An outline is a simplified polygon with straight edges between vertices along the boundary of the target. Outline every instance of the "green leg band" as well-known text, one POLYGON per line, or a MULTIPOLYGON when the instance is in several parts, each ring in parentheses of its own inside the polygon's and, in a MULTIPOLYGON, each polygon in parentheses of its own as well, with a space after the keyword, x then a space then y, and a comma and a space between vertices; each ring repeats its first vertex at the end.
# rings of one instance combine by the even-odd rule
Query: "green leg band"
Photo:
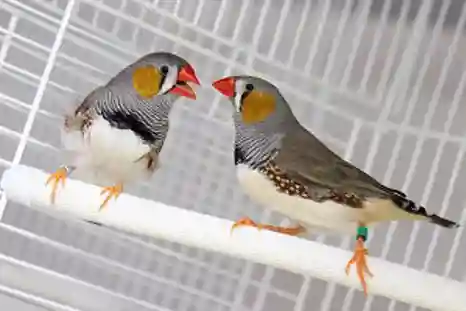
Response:
POLYGON ((357 229, 357 233, 356 240, 357 240, 362 237, 363 241, 366 241, 368 236, 368 229, 367 227, 359 226, 357 229))

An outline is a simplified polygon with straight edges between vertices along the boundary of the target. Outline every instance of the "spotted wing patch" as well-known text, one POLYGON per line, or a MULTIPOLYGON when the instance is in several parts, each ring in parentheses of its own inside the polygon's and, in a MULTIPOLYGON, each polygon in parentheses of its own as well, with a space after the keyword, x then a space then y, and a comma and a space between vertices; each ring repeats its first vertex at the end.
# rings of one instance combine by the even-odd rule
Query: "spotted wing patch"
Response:
POLYGON ((330 200, 340 204, 348 205, 353 208, 363 208, 363 198, 353 193, 340 192, 330 189, 323 189, 322 187, 316 186, 315 188, 306 186, 298 181, 291 178, 273 162, 269 162, 266 166, 260 169, 260 172, 273 182, 279 192, 281 192, 291 196, 298 196, 305 199, 310 199, 317 202, 324 202, 330 200))
POLYGON ((326 200, 331 200, 337 203, 342 204, 349 206, 353 208, 362 208, 363 206, 363 199, 355 194, 354 193, 340 192, 336 192, 332 190, 330 190, 328 196, 324 196, 323 199, 326 200))
POLYGON ((280 170, 278 166, 271 162, 259 170, 261 173, 267 176, 267 178, 273 182, 276 187, 278 191, 285 193, 292 196, 299 196, 306 199, 311 198, 307 190, 303 185, 292 179, 287 176, 287 174, 280 170))

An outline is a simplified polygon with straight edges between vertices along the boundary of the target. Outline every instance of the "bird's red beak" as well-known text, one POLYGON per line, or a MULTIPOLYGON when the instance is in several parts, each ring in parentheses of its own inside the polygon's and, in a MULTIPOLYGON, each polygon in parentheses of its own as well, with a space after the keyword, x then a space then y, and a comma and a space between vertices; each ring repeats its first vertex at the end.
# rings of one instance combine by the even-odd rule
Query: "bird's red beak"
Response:
POLYGON ((192 66, 188 64, 181 68, 178 74, 177 81, 185 82, 185 84, 177 84, 170 92, 170 93, 186 97, 192 99, 196 99, 196 95, 194 91, 188 84, 189 81, 197 85, 201 85, 198 79, 192 66))
POLYGON ((197 85, 200 85, 200 83, 198 79, 192 66, 188 64, 185 65, 185 66, 180 69, 178 76, 178 80, 181 81, 187 82, 191 82, 197 85))
POLYGON ((227 97, 234 97, 235 91, 235 79, 232 77, 226 77, 212 83, 212 86, 218 91, 222 94, 227 97))

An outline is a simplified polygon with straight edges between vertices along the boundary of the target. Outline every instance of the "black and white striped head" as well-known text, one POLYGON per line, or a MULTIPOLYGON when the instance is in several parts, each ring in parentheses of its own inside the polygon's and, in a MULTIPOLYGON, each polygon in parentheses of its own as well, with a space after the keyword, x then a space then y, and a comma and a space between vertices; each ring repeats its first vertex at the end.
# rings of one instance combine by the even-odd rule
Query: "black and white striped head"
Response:
POLYGON ((219 92, 230 99, 234 107, 235 113, 235 117, 239 117, 242 123, 247 126, 259 127, 264 130, 272 132, 278 132, 290 122, 295 122, 295 118, 288 104, 278 89, 271 83, 259 77, 247 76, 229 76, 216 81, 211 85, 219 92))
POLYGON ((187 82, 190 82, 199 85, 199 81, 193 68, 184 58, 169 52, 155 52, 142 57, 119 73, 110 83, 119 84, 119 82, 127 82, 128 77, 132 80, 131 84, 136 92, 141 96, 146 98, 150 98, 154 96, 170 94, 185 97, 192 99, 196 99, 196 95, 194 91, 187 82))

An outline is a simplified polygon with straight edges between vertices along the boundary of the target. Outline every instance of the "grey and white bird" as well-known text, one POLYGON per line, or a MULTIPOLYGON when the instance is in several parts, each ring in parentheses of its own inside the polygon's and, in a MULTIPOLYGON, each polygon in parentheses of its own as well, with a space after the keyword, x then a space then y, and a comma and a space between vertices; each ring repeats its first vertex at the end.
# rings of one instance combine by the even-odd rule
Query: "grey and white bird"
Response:
POLYGON ((106 196, 99 208, 104 208, 112 197, 116 199, 123 190, 124 184, 134 181, 148 179, 159 166, 159 156, 169 129, 169 114, 175 102, 181 97, 196 99, 196 94, 188 83, 200 84, 192 66, 184 59, 174 54, 166 52, 156 52, 145 55, 123 69, 106 84, 95 88, 70 114, 66 115, 62 132, 62 143, 70 159, 49 177, 46 183, 52 185, 51 200, 54 203, 59 185, 64 186, 66 178, 73 172, 83 176, 85 180, 104 187, 101 194, 106 196))
POLYGON ((408 220, 424 220, 446 228, 458 227, 457 223, 428 212, 425 208, 410 200, 405 193, 388 187, 380 183, 375 179, 338 156, 298 122, 289 105, 278 89, 271 83, 258 77, 246 76, 231 76, 215 81, 212 86, 229 99, 234 107, 234 123, 235 127, 234 158, 239 183, 244 191, 256 202, 299 223, 297 227, 284 228, 270 225, 258 224, 248 218, 244 218, 235 223, 234 227, 246 225, 267 229, 286 234, 297 235, 313 228, 330 230, 335 232, 356 234, 356 244, 353 256, 346 266, 346 273, 354 262, 365 294, 368 292, 364 274, 371 275, 366 262, 366 251, 364 244, 367 237, 367 226, 383 221, 408 220))

